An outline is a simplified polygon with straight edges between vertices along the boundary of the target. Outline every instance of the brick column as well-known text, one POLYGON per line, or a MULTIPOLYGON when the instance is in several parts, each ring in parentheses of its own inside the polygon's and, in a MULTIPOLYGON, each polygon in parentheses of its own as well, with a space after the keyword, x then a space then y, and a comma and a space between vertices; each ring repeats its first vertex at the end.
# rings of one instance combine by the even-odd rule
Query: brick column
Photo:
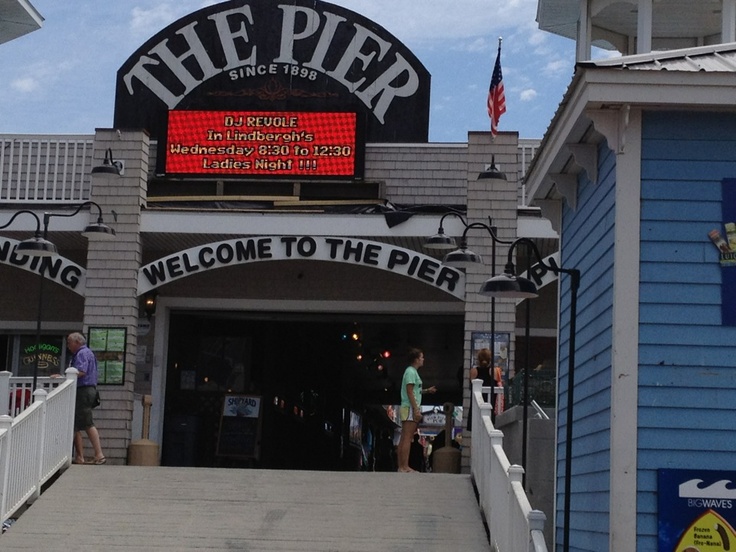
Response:
MULTIPOLYGON (((490 133, 470 132, 468 138, 467 198, 468 223, 478 222, 488 224, 490 216, 500 239, 506 241, 515 240, 517 232, 517 207, 519 203, 519 187, 518 176, 520 169, 517 133, 500 133, 493 141, 490 133), (493 159, 501 172, 505 173, 507 180, 495 179, 478 180, 478 176, 493 159)), ((483 264, 467 269, 466 275, 465 322, 465 359, 463 397, 464 413, 470 413, 470 391, 468 381, 471 364, 471 332, 491 332, 491 298, 480 295, 478 291, 483 283, 491 277, 492 249, 493 242, 488 232, 482 229, 473 229, 468 234, 468 248, 483 257, 483 264)), ((516 309, 514 300, 496 300, 495 333, 508 332, 512 338, 510 346, 513 351, 516 309)), ((468 473, 470 469, 470 433, 465 430, 463 438, 462 472, 468 473)), ((502 273, 506 262, 508 247, 497 243, 496 252, 496 274, 502 273)))
MULTIPOLYGON (((131 440, 134 384, 136 364, 137 330, 139 315, 139 299, 137 295, 137 277, 142 255, 142 248, 140 232, 141 208, 145 200, 147 189, 149 150, 149 138, 145 132, 98 129, 95 138, 93 167, 101 164, 107 149, 111 149, 114 159, 124 162, 124 175, 112 181, 92 175, 91 199, 102 207, 105 222, 116 230, 115 240, 90 240, 88 244, 87 271, 84 313, 84 329, 87 333, 90 327, 125 327, 126 334, 124 385, 101 385, 102 406, 95 411, 95 422, 99 430, 105 455, 110 463, 125 464, 127 457, 127 448, 131 440), (113 220, 112 209, 117 213, 117 221, 113 220)), ((91 219, 96 220, 97 210, 92 207, 91 219)))

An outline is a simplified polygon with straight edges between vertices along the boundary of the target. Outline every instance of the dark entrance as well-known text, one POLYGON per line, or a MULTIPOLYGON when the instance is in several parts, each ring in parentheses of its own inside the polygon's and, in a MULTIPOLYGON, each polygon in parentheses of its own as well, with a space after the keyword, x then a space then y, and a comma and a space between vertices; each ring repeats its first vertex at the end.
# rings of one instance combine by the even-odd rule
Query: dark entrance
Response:
POLYGON ((432 404, 461 401, 462 391, 459 374, 463 361, 463 317, 370 316, 354 317, 322 315, 179 312, 171 314, 162 458, 163 465, 211 467, 216 466, 327 470, 370 469, 369 454, 374 440, 383 429, 394 429, 382 405, 399 404, 399 389, 407 347, 416 346, 424 349, 427 362, 421 377, 429 384, 437 386, 440 392, 432 397, 432 404), (239 394, 261 397, 261 434, 259 458, 217 455, 221 416, 225 397, 239 394), (355 419, 361 424, 363 448, 355 442, 355 419))

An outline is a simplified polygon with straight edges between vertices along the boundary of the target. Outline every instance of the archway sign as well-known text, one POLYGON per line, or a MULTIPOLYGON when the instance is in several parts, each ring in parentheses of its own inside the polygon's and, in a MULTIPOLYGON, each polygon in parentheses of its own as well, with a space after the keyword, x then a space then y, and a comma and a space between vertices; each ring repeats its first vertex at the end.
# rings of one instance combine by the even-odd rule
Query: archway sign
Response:
POLYGON ((367 240, 341 237, 281 236, 262 236, 227 240, 203 245, 178 252, 150 263, 140 268, 138 278, 138 296, 153 289, 179 279, 209 270, 240 264, 269 261, 300 260, 311 260, 337 262, 383 270, 414 279, 434 287, 459 299, 465 299, 465 274, 460 270, 444 265, 432 257, 407 249, 367 240))
POLYGON ((366 140, 372 142, 426 142, 428 137, 430 75, 410 50, 382 27, 355 12, 317 0, 234 0, 210 6, 192 13, 161 30, 130 56, 117 73, 114 124, 116 128, 143 128, 156 140, 165 136, 168 114, 170 110, 300 112, 348 112, 357 114, 365 129, 366 140))
POLYGON ((16 254, 16 248, 20 242, 9 238, 0 237, 0 263, 25 270, 37 274, 43 274, 46 278, 84 297, 86 278, 86 269, 79 265, 59 255, 51 257, 36 257, 16 254))

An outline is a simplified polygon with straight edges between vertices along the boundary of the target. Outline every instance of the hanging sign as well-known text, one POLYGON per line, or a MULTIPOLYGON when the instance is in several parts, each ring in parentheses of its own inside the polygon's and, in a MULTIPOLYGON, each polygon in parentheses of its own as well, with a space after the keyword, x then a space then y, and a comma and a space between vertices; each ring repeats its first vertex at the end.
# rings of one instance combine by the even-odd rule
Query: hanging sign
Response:
POLYGON ((248 238, 240 238, 207 244, 185 250, 154 261, 140 268, 138 276, 138 295, 181 278, 209 270, 240 264, 267 261, 300 260, 311 260, 337 262, 384 270, 415 279, 461 299, 465 292, 465 276, 462 271, 445 265, 431 257, 412 250, 392 246, 385 243, 352 238, 316 236, 263 236, 248 238))
POLYGON ((19 268, 38 274, 42 274, 48 279, 78 294, 83 296, 85 291, 86 269, 67 259, 58 255, 51 257, 41 257, 17 254, 16 249, 20 241, 0 236, 0 263, 19 268))

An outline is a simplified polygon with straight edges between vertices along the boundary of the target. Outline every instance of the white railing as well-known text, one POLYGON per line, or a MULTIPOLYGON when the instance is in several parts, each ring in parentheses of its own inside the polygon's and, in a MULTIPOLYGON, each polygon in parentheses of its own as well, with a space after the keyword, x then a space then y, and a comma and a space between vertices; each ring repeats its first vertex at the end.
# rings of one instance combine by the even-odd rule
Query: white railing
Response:
POLYGON ((77 202, 89 199, 90 189, 89 175, 92 167, 93 143, 93 135, 79 135, 71 136, 57 135, 2 135, 0 139, 0 203, 77 202))
POLYGON ((66 378, 39 378, 37 388, 33 395, 34 401, 14 417, 4 412, 14 412, 18 404, 12 397, 25 395, 29 378, 12 378, 9 372, 0 372, 0 471, 0 522, 11 517, 24 505, 33 501, 40 496, 42 485, 59 471, 68 468, 72 461, 72 446, 74 423, 74 409, 76 397, 77 369, 69 368, 66 372, 66 378))
POLYGON ((524 471, 521 466, 511 465, 503 449, 503 433, 494 428, 491 417, 492 404, 483 397, 491 392, 491 388, 482 386, 482 380, 473 380, 471 403, 473 421, 473 433, 471 443, 471 473, 478 492, 480 508, 488 527, 492 549, 497 552, 548 552, 543 533, 546 515, 538 510, 533 510, 525 493, 522 482, 524 471))

